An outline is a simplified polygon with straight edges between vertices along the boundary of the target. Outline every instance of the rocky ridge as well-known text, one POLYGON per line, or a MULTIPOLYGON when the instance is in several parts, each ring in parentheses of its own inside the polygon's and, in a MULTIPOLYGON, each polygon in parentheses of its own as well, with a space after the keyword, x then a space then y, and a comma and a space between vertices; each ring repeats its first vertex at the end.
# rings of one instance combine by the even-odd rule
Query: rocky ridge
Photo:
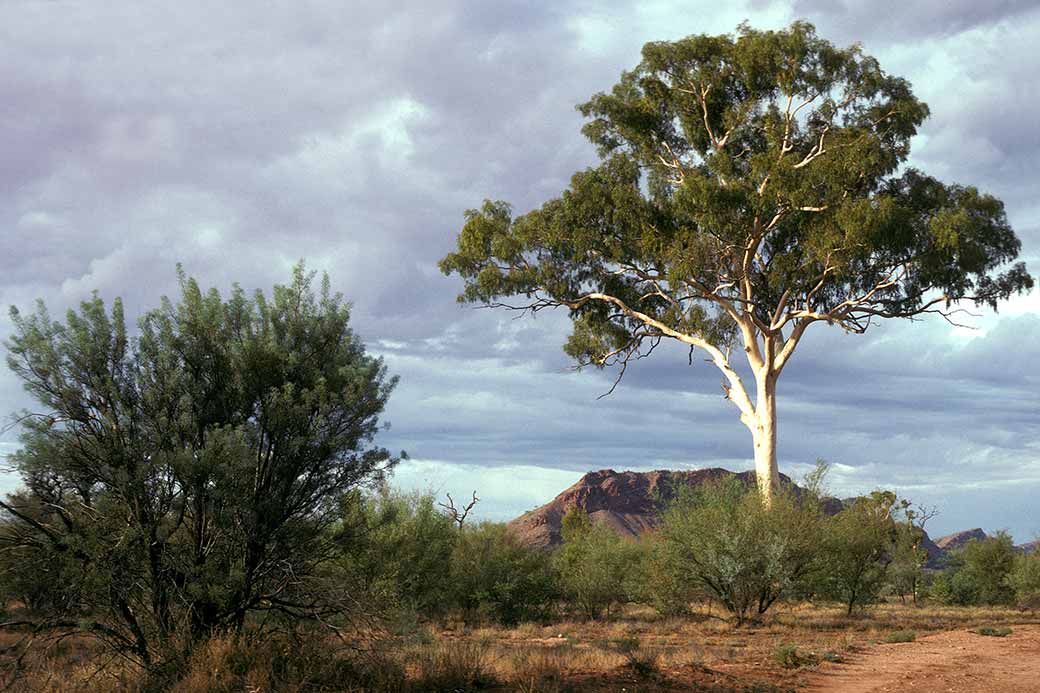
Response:
MULTIPOLYGON (((733 478, 750 487, 755 483, 754 471, 734 472, 720 468, 680 471, 658 470, 648 472, 616 471, 609 469, 590 472, 547 504, 527 512, 509 522, 509 527, 531 546, 550 547, 562 543, 561 528, 563 516, 572 508, 578 507, 588 514, 594 523, 607 526, 624 536, 635 537, 655 529, 660 525, 659 503, 672 498, 682 486, 698 486, 704 483, 733 478)), ((929 567, 939 568, 948 552, 961 548, 970 541, 989 537, 980 527, 945 536, 934 542, 925 534, 923 545, 929 556, 929 567)), ((825 511, 831 514, 839 512, 850 499, 825 498, 825 511)), ((1040 549, 1040 540, 1017 546, 1020 551, 1034 551, 1040 549)), ((787 477, 781 474, 781 485, 793 488, 796 493, 802 490, 787 477)))

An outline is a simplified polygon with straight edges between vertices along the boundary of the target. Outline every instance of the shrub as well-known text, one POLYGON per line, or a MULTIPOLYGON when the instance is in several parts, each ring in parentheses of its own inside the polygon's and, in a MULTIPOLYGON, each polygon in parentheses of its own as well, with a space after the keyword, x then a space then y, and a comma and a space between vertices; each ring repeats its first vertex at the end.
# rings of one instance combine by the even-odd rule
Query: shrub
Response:
POLYGON ((597 618, 617 605, 626 602, 636 590, 639 574, 640 549, 634 541, 624 539, 608 527, 592 525, 580 509, 574 507, 564 518, 563 533, 564 543, 554 557, 563 596, 587 618, 597 618))
POLYGON ((1004 627, 981 627, 970 632, 972 632, 983 636, 996 637, 1005 637, 1013 633, 1012 629, 1004 627))
POLYGON ((884 643, 904 643, 916 641, 916 633, 911 630, 897 630, 889 633, 884 639, 884 643))
POLYGON ((681 489, 674 500, 666 506, 661 533, 676 564, 677 574, 686 575, 690 581, 716 597, 734 616, 738 624, 761 615, 790 588, 807 575, 815 559, 820 538, 821 516, 815 497, 811 493, 799 499, 789 492, 777 493, 770 506, 766 506, 757 492, 751 491, 735 480, 701 486, 697 489, 681 489))
POLYGON ((1040 552, 1016 556, 1009 579, 1010 585, 1014 591, 1017 602, 1022 606, 1040 607, 1040 552))
POLYGON ((680 563, 672 553, 674 547, 671 543, 664 541, 657 535, 649 535, 641 538, 637 545, 639 556, 638 575, 632 596, 633 600, 652 606, 662 615, 671 616, 684 614, 688 612, 691 603, 704 597, 705 593, 702 587, 682 572, 680 568, 680 563))
POLYGON ((1016 554, 1011 537, 1003 530, 994 537, 969 542, 965 547, 951 557, 941 579, 937 579, 932 592, 942 603, 961 605, 1001 605, 1013 603, 1016 595, 1012 575, 1015 564, 1016 554))
POLYGON ((296 618, 327 619, 351 610, 356 603, 323 576, 334 553, 329 530, 337 519, 336 502, 347 491, 377 481, 397 459, 374 443, 380 416, 396 381, 350 329, 350 309, 325 279, 315 291, 313 276, 298 264, 288 285, 276 286, 270 298, 235 288, 226 299, 181 274, 180 302, 165 299, 130 329, 118 298, 109 311, 97 295, 66 315, 65 323, 53 321, 41 302, 32 316, 13 311, 8 363, 35 401, 35 416, 21 418, 23 447, 10 457, 26 489, 1 503, 18 530, 0 537, 6 557, 10 548, 28 565, 55 566, 46 576, 47 594, 28 596, 42 612, 32 618, 40 632, 89 633, 145 667, 164 667, 172 643, 192 644, 229 625, 241 630, 252 616, 271 618, 275 611, 296 618))
POLYGON ((393 611, 411 611, 428 616, 442 613, 451 606, 451 561, 458 533, 451 519, 438 510, 431 494, 400 494, 383 487, 377 494, 366 497, 357 492, 346 495, 341 502, 342 519, 337 534, 340 555, 339 564, 344 572, 343 578, 355 584, 376 604, 393 611))
POLYGON ((782 643, 777 645, 774 651, 774 660, 783 667, 791 669, 800 668, 806 666, 813 666, 819 663, 819 658, 813 653, 804 652, 795 645, 782 643))
POLYGON ((546 552, 526 545, 502 523, 482 523, 475 526, 466 526, 460 532, 451 560, 451 586, 454 604, 461 608, 467 617, 487 618, 511 626, 523 620, 537 620, 545 617, 552 608, 559 593, 550 555, 546 552))
POLYGON ((896 526, 891 515, 897 497, 890 492, 877 491, 868 496, 856 499, 850 506, 827 521, 820 553, 820 593, 839 600, 846 606, 848 615, 857 607, 861 608, 876 602, 883 586, 888 566, 892 559, 896 536, 896 526))

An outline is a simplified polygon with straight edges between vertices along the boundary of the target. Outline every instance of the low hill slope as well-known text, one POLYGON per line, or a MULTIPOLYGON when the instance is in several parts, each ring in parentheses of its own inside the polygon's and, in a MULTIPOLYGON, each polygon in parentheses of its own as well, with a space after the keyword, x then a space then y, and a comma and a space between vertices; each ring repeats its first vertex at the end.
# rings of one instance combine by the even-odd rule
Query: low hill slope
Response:
POLYGON ((987 534, 980 528, 973 528, 941 537, 935 541, 936 545, 944 551, 953 551, 962 548, 971 541, 987 539, 987 534))
MULTIPOLYGON (((609 469, 590 472, 547 504, 526 513, 510 522, 509 526, 530 544, 544 547, 558 545, 562 540, 560 531, 563 517, 571 508, 578 507, 588 514, 594 523, 607 525, 622 535, 633 537, 656 528, 660 521, 658 501, 673 498, 677 490, 683 486, 694 486, 733 477, 751 487, 755 482, 755 474, 751 471, 736 473, 718 467, 699 470, 679 471, 619 472, 609 469)), ((841 507, 841 500, 827 499, 828 512, 837 512, 841 507)), ((781 484, 793 487, 793 481, 781 474, 781 484)))
MULTIPOLYGON (((576 483, 562 492, 547 504, 525 513, 508 523, 510 528, 531 545, 542 547, 556 546, 562 542, 561 531, 562 519, 571 508, 578 507, 591 517, 594 523, 608 526, 623 536, 634 537, 657 528, 660 523, 660 501, 673 498, 677 490, 684 486, 696 487, 704 483, 733 478, 750 487, 755 484, 755 473, 750 471, 736 473, 722 468, 709 468, 700 470, 678 471, 660 470, 645 472, 602 470, 587 473, 576 483)), ((925 534, 922 544, 929 557, 928 566, 935 568, 941 565, 945 552, 925 534)), ((839 512, 847 501, 826 497, 824 508, 829 515, 839 512)), ((781 484, 794 488, 796 493, 803 490, 781 473, 781 484)))

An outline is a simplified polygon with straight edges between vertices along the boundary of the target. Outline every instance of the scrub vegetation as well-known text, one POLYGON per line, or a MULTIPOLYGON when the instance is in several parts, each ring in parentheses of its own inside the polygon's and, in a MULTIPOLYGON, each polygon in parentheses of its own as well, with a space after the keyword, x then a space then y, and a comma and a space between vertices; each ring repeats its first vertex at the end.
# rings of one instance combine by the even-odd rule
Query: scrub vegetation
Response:
POLYGON ((396 379, 350 328, 350 305, 301 265, 271 293, 205 290, 181 272, 181 294, 128 323, 119 299, 109 306, 97 295, 56 321, 41 304, 29 315, 13 309, 7 362, 35 403, 17 416, 22 446, 10 459, 23 486, 0 503, 0 689, 23 691, 322 691, 617 690, 790 690, 807 670, 835 664, 876 643, 907 646, 937 630, 968 629, 1013 640, 1040 620, 1040 554, 1019 554, 1006 534, 970 543, 939 568, 931 567, 922 537, 929 513, 883 489, 825 510, 822 465, 799 489, 780 486, 776 466, 776 383, 808 326, 819 322, 862 333, 877 320, 936 312, 950 318, 953 300, 991 305, 1033 284, 1017 257, 1020 245, 998 200, 969 186, 947 185, 903 165, 927 107, 858 48, 838 49, 800 22, 787 29, 647 44, 639 67, 580 107, 603 162, 576 175, 564 195, 517 219, 498 201, 469 212, 457 248, 440 265, 465 279, 463 299, 497 306, 519 295, 524 311, 563 306, 574 320, 566 350, 582 364, 624 367, 667 338, 704 351, 725 378, 724 389, 752 434, 758 487, 725 480, 683 490, 660 505, 660 527, 628 540, 575 508, 563 518, 562 546, 532 547, 503 524, 468 520, 478 496, 462 509, 429 493, 401 494, 388 485, 388 473, 404 457, 376 444, 396 379), (729 358, 744 353, 755 382, 746 387, 729 358))

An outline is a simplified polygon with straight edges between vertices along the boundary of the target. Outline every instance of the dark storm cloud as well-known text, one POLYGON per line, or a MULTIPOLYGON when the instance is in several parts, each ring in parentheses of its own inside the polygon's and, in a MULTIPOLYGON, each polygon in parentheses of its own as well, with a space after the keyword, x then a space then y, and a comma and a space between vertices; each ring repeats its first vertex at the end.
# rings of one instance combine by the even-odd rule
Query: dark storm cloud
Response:
MULTIPOLYGON (((732 30, 741 19, 774 28, 804 16, 839 45, 860 39, 891 73, 907 76, 934 112, 915 144, 914 163, 946 180, 975 184, 1005 200, 1028 257, 1040 258, 1040 220, 1033 169, 1040 150, 1034 116, 1040 67, 1032 45, 1040 20, 1024 3, 955 3, 876 6, 806 2, 716 6, 692 2, 589 3, 576 0, 534 7, 526 2, 401 2, 389 8, 328 2, 246 4, 10 2, 0 8, 0 303, 26 307, 43 296, 57 314, 98 289, 107 299, 122 294, 134 316, 176 290, 176 261, 207 285, 265 287, 287 278, 290 265, 303 256, 353 302, 355 327, 403 380, 391 401, 383 443, 417 457, 398 472, 403 484, 477 478, 493 489, 498 518, 530 507, 533 496, 515 493, 516 477, 548 496, 585 469, 605 467, 749 466, 750 441, 711 366, 675 347, 632 368, 614 395, 603 399, 614 373, 572 371, 560 348, 568 329, 564 314, 542 314, 532 320, 454 305, 459 280, 441 276, 435 262, 451 249, 465 210, 488 198, 510 200, 520 213, 559 193, 573 172, 596 161, 573 105, 611 86, 645 41, 732 30)), ((780 469, 797 476, 820 455, 836 463, 832 484, 843 493, 894 484, 927 501, 958 503, 974 492, 992 509, 1006 479, 1040 486, 1037 377, 1040 302, 1035 297, 1014 302, 1006 315, 982 317, 978 336, 954 335, 943 321, 887 326, 860 338, 822 327, 810 333, 781 382, 780 469)), ((0 375, 0 401, 7 412, 27 404, 17 382, 0 375)), ((1032 529, 1021 511, 995 519, 1027 538, 1032 529)), ((4 451, 16 444, 10 432, 0 438, 4 451)))

